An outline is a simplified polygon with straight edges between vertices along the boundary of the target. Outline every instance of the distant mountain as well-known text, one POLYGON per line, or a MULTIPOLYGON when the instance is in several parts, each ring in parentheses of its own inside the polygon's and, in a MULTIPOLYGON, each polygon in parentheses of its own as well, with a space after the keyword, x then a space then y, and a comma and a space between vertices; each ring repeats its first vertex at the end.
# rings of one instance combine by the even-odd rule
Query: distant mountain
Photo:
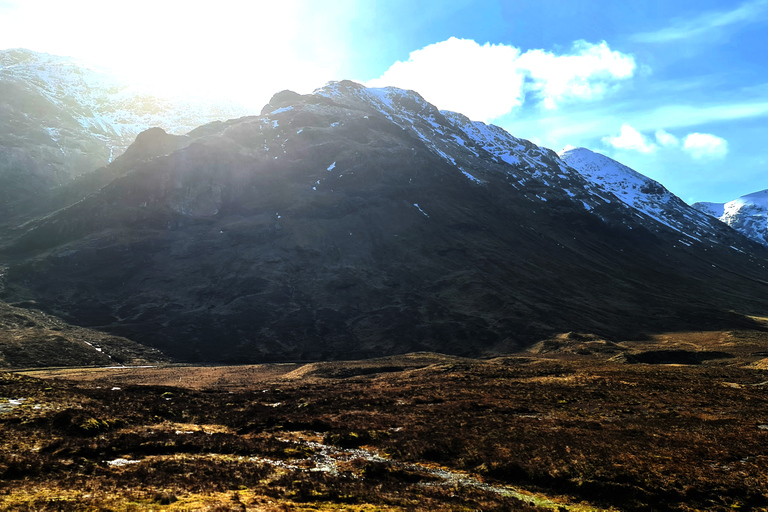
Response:
POLYGON ((139 132, 151 127, 160 127, 172 133, 181 134, 209 121, 241 116, 249 113, 244 107, 231 103, 170 99, 153 96, 113 75, 81 65, 72 59, 21 49, 0 51, 0 213, 12 215, 19 207, 19 200, 25 200, 111 162, 131 144, 139 132))
MULTIPOLYGON (((678 232, 681 237, 679 241, 685 244, 704 240, 715 243, 721 243, 730 236, 720 223, 714 221, 711 217, 690 206, 659 183, 624 165, 608 157, 584 148, 575 148, 561 151, 559 155, 565 163, 576 170, 590 182, 598 187, 609 191, 626 205, 634 209, 639 215, 652 219, 661 224, 678 232)), ((741 250, 737 244, 735 250, 741 250)))
POLYGON ((742 196, 726 203, 697 202, 691 206, 718 219, 749 238, 763 245, 768 246, 768 190, 764 190, 742 196))
POLYGON ((154 346, 179 359, 205 361, 262 361, 354 358, 423 350, 464 355, 494 354, 518 349, 559 332, 579 331, 622 340, 661 330, 724 327, 750 323, 744 314, 763 314, 768 306, 768 250, 682 203, 658 185, 623 167, 592 174, 576 161, 578 155, 607 170, 605 161, 580 151, 561 159, 556 153, 459 114, 439 110, 414 92, 394 88, 370 89, 348 81, 332 83, 306 96, 286 91, 276 94, 260 115, 207 124, 180 138, 158 129, 143 133, 124 155, 98 172, 110 183, 78 201, 3 232, 0 257, 7 267, 0 296, 10 301, 36 300, 40 307, 78 325, 89 326, 154 346))

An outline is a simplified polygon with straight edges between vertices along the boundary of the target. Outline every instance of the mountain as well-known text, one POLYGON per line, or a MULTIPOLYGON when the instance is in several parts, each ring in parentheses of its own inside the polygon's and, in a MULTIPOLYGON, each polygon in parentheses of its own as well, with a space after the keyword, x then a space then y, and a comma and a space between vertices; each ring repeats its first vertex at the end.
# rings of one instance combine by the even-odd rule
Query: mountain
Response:
POLYGON ((763 245, 768 247, 768 190, 764 190, 745 195, 726 203, 697 202, 691 206, 721 221, 747 237, 763 245))
POLYGON ((699 202, 689 206, 657 182, 612 159, 584 148, 572 148, 558 153, 563 161, 583 175, 590 181, 610 191, 627 205, 637 210, 640 214, 648 216, 682 233, 688 238, 716 240, 724 234, 720 225, 711 218, 718 219, 753 241, 768 246, 768 190, 749 194, 727 203, 699 202))
POLYGON ((107 164, 124 151, 141 131, 151 127, 161 127, 173 133, 181 134, 207 122, 244 115, 249 112, 242 106, 233 103, 204 101, 197 99, 171 99, 154 96, 114 75, 85 66, 71 59, 22 49, 0 50, 0 213, 8 215, 19 209, 25 200, 107 164))
POLYGON ((580 331, 611 339, 638 338, 657 331, 745 325, 768 307, 766 249, 681 203, 661 188, 642 184, 625 194, 615 188, 616 179, 602 180, 576 170, 554 152, 508 134, 500 128, 435 108, 416 93, 393 88, 371 89, 346 81, 332 83, 306 96, 286 91, 276 94, 259 115, 204 125, 179 138, 156 129, 139 135, 136 144, 100 172, 117 177, 83 199, 4 231, 0 255, 7 268, 0 295, 8 301, 35 300, 42 309, 71 322, 143 342, 182 360, 243 362, 358 358, 422 350, 465 355, 482 355, 513 351, 560 332, 580 331))
MULTIPOLYGON (((703 239, 713 243, 722 243, 727 239, 735 239, 732 235, 709 216, 690 206, 659 183, 612 159, 584 148, 574 148, 561 151, 559 155, 565 163, 576 170, 589 181, 599 187, 609 191, 626 205, 636 210, 637 214, 654 220, 661 224, 678 232, 681 236, 680 243, 688 244, 695 240, 701 242, 703 239)), ((739 250, 738 244, 733 250, 739 250)))

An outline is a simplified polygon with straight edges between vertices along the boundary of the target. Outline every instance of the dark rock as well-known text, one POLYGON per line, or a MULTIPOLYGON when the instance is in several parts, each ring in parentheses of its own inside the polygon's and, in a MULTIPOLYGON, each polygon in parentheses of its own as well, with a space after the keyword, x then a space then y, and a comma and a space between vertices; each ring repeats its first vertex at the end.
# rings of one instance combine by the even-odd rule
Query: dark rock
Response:
POLYGON ((290 90, 284 90, 273 95, 268 104, 262 108, 261 115, 267 114, 279 108, 301 101, 302 96, 290 90))

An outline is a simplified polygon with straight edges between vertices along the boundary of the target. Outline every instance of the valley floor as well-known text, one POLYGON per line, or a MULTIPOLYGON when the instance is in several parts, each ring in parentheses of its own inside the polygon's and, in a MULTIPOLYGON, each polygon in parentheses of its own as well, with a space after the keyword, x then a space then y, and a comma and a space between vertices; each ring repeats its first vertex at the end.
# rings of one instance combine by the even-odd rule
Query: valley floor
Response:
POLYGON ((8 510, 578 510, 768 510, 768 359, 768 333, 757 331, 666 334, 645 341, 616 343, 573 333, 540 343, 527 353, 482 361, 423 353, 353 362, 244 366, 34 370, 0 374, 0 508, 8 510))

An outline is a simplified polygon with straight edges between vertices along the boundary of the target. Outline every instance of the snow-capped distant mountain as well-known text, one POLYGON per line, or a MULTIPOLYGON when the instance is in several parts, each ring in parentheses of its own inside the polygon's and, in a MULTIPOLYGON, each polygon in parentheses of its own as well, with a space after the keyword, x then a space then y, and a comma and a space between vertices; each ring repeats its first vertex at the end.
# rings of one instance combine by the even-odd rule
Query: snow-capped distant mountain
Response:
POLYGON ((745 195, 726 203, 697 202, 691 206, 718 219, 749 238, 761 244, 768 246, 768 189, 745 195))
POLYGON ((725 203, 701 202, 695 202, 691 206, 709 215, 714 217, 719 218, 724 214, 725 210, 725 203))
POLYGON ((701 241, 705 239, 713 241, 722 237, 722 228, 708 216, 690 206, 659 183, 628 167, 608 157, 585 148, 574 148, 561 151, 559 155, 565 163, 576 170, 592 183, 612 193, 625 204, 631 207, 641 214, 681 233, 681 242, 687 244, 694 240, 701 241))
POLYGON ((67 182, 78 175, 87 173, 110 162, 125 150, 140 132, 151 127, 160 127, 171 133, 181 134, 212 120, 235 118, 249 113, 244 107, 233 103, 208 101, 197 99, 162 98, 150 94, 114 75, 84 66, 72 59, 21 49, 0 51, 0 205, 67 182))

